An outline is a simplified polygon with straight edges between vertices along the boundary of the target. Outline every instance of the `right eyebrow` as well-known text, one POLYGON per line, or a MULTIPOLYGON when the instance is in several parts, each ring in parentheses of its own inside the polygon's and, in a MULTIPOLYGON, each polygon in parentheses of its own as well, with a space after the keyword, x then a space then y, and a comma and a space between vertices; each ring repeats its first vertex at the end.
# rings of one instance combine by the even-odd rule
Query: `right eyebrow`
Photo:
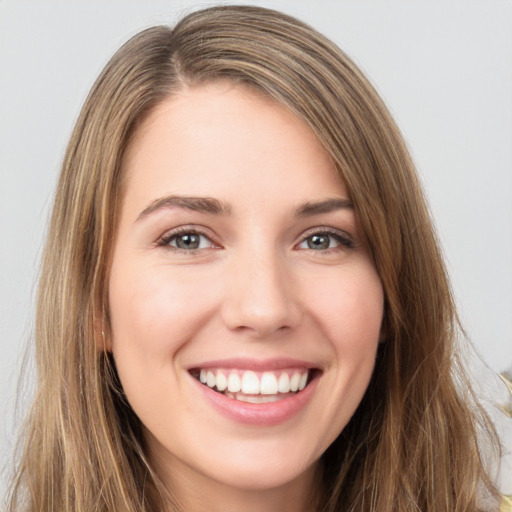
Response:
POLYGON ((139 221, 155 212, 159 210, 166 209, 179 208, 208 214, 219 215, 228 215, 231 211, 231 207, 227 204, 220 201, 214 198, 208 197, 196 197, 188 196, 170 195, 152 201, 137 217, 137 221, 139 221))

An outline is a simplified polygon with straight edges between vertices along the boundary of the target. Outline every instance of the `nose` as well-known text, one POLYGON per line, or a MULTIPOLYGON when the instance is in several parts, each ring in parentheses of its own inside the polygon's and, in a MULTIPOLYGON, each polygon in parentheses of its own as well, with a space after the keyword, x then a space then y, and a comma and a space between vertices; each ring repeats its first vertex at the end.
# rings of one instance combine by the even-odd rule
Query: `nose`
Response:
POLYGON ((285 261, 280 261, 278 256, 271 254, 256 254, 252 253, 229 264, 225 277, 224 287, 225 293, 222 309, 222 315, 224 323, 230 330, 243 331, 252 338, 259 339, 268 337, 277 332, 295 329, 300 323, 302 319, 302 311, 294 285, 294 281, 287 270, 285 261))

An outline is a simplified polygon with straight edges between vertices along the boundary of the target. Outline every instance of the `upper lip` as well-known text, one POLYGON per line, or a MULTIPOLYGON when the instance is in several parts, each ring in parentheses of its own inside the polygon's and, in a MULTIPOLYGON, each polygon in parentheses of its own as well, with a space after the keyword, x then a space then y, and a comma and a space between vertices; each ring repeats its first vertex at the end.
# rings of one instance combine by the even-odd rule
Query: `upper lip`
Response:
POLYGON ((257 371, 261 371, 282 370, 290 368, 296 368, 317 369, 318 365, 310 362, 293 358, 274 358, 264 359, 242 358, 230 358, 228 359, 222 359, 205 361, 190 366, 187 370, 215 368, 232 369, 237 369, 257 371))

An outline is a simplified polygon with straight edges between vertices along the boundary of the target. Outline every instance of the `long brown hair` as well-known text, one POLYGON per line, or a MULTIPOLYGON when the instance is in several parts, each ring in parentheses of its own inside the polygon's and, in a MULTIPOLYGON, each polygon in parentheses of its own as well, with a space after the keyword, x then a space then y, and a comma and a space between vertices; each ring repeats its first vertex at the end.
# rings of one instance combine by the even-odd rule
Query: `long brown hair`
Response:
POLYGON ((322 457, 323 488, 318 511, 466 512, 480 510, 479 497, 497 498, 483 463, 481 436, 494 432, 483 410, 473 403, 473 392, 457 361, 456 344, 460 331, 446 272, 415 170, 399 131, 383 103, 364 75, 341 50, 307 25, 281 13, 255 6, 213 7, 187 15, 175 28, 157 27, 145 30, 126 43, 113 57, 96 82, 81 112, 65 155, 42 265, 35 331, 39 387, 25 428, 25 444, 12 491, 10 511, 25 509, 36 512, 146 511, 163 509, 163 496, 173 492, 164 489, 147 460, 140 422, 123 397, 112 359, 101 349, 103 336, 109 336, 107 297, 108 272, 122 188, 123 156, 140 123, 164 100, 180 89, 216 80, 228 80, 257 90, 286 106, 310 126, 331 157, 346 184, 374 259, 385 292, 384 342, 379 350, 375 371, 365 397, 350 422, 322 457))

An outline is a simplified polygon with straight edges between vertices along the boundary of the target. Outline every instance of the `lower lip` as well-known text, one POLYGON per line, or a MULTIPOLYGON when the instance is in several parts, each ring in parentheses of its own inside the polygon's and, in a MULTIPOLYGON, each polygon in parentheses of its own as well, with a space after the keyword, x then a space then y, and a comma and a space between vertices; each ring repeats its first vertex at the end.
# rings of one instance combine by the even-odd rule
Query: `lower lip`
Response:
POLYGON ((289 420, 303 410, 312 396, 316 388, 318 378, 314 378, 303 390, 290 397, 273 402, 257 404, 239 401, 235 399, 229 398, 222 394, 215 391, 201 383, 193 377, 191 377, 200 389, 204 396, 212 405, 216 410, 226 417, 239 423, 258 426, 271 426, 280 424, 289 420))

